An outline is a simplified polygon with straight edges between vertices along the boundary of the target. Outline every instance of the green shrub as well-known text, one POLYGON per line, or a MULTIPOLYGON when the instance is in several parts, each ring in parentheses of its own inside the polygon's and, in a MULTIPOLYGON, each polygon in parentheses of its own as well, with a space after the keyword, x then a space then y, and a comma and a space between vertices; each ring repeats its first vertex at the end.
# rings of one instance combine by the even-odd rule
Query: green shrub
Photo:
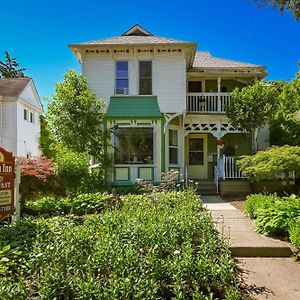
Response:
POLYGON ((71 194, 76 194, 82 185, 85 177, 88 176, 88 157, 85 153, 79 154, 81 153, 76 153, 65 149, 61 149, 56 159, 56 173, 58 177, 64 184, 67 190, 71 194))
MULTIPOLYGON (((160 193, 154 202, 152 198, 146 195, 129 195, 122 198, 123 206, 119 209, 109 209, 104 211, 102 215, 88 215, 79 220, 74 217, 56 217, 48 219, 29 219, 39 229, 34 239, 29 238, 31 246, 27 248, 28 256, 23 271, 19 270, 13 275, 0 277, 0 299, 12 299, 11 291, 16 299, 160 299, 241 299, 233 262, 229 252, 215 230, 210 216, 204 211, 197 195, 191 191, 160 193)), ((0 228, 0 239, 10 244, 10 238, 0 228)))
POLYGON ((274 203, 270 203, 264 207, 257 210, 256 215, 257 219, 256 220, 257 231, 264 233, 272 234, 287 235, 291 222, 300 216, 300 198, 296 198, 295 194, 288 197, 284 197, 274 201, 274 203))
POLYGON ((257 217, 257 213, 259 209, 264 208, 273 203, 277 200, 280 199, 275 195, 255 194, 254 194, 247 196, 247 197, 245 201, 245 211, 251 218, 255 218, 257 217))
POLYGON ((289 233, 291 243, 295 246, 300 250, 300 217, 298 217, 294 222, 290 224, 289 233))
POLYGON ((121 203, 118 197, 104 193, 90 193, 88 194, 81 194, 74 197, 57 198, 53 197, 45 197, 38 200, 32 201, 27 201, 27 211, 36 214, 44 214, 52 216, 55 215, 71 214, 80 215, 95 213, 100 212, 107 208, 119 206, 121 203))

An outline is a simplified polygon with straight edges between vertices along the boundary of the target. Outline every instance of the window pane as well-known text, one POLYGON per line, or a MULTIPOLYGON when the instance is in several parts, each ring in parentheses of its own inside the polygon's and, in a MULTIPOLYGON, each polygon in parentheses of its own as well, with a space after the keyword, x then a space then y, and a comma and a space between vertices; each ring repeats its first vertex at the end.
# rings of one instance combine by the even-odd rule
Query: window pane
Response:
POLYGON ((189 81, 188 84, 188 92, 202 92, 202 82, 200 81, 189 81))
POLYGON ((189 139, 189 151, 203 151, 203 139, 201 138, 196 138, 192 139, 189 139))
POLYGON ((203 163, 204 157, 203 152, 189 152, 189 165, 203 165, 203 163))
POLYGON ((124 62, 116 62, 116 80, 115 89, 116 87, 115 93, 118 94, 127 94, 128 90, 129 83, 128 76, 128 62, 126 61, 124 62))
POLYGON ((152 93, 152 80, 151 78, 149 79, 140 79, 140 95, 151 95, 152 93))
POLYGON ((169 163, 172 164, 177 164, 178 162, 178 148, 169 148, 169 163))
POLYGON ((139 83, 140 95, 151 95, 152 93, 152 62, 150 61, 140 61, 139 66, 139 77, 140 75, 139 83))
POLYGON ((115 133, 115 138, 114 142, 115 150, 115 155, 114 160, 116 164, 153 164, 153 128, 119 128, 115 133))
POLYGON ((128 88, 128 79, 117 79, 116 82, 116 88, 128 88))
POLYGON ((172 146, 178 146, 178 135, 177 130, 172 130, 171 128, 169 131, 169 145, 172 146))

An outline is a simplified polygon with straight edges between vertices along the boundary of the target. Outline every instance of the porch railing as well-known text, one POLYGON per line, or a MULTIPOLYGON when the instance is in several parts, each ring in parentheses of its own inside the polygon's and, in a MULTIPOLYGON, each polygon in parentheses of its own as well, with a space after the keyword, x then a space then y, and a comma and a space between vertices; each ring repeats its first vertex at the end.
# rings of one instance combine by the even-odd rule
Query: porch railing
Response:
POLYGON ((236 163, 236 158, 234 157, 230 157, 223 155, 224 156, 220 159, 219 160, 217 164, 218 178, 227 179, 238 179, 245 178, 245 177, 242 173, 238 167, 236 163))
POLYGON ((187 112, 206 113, 224 113, 225 111, 226 106, 230 104, 231 97, 231 93, 188 93, 187 95, 186 102, 187 112))

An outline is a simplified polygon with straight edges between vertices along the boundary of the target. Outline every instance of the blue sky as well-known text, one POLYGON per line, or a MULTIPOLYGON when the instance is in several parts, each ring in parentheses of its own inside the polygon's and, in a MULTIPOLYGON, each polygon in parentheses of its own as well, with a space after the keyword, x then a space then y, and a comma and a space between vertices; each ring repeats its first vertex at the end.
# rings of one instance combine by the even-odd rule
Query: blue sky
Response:
POLYGON ((129 1, 71 0, 11 0, 7 1, 1 0, 0 50, 0 60, 4 60, 4 51, 8 50, 12 56, 17 58, 21 65, 27 69, 26 75, 33 77, 41 97, 49 97, 53 94, 55 83, 61 81, 66 70, 73 69, 80 72, 80 65, 67 46, 69 44, 119 35, 137 22, 156 35, 189 41, 198 42, 198 49, 209 51, 215 56, 258 64, 266 66, 269 72, 267 79, 278 79, 291 80, 299 68, 297 64, 300 59, 300 22, 295 21, 288 11, 282 16, 271 8, 260 9, 249 0, 181 1, 174 0, 170 1, 154 0, 150 1, 134 0, 129 1))

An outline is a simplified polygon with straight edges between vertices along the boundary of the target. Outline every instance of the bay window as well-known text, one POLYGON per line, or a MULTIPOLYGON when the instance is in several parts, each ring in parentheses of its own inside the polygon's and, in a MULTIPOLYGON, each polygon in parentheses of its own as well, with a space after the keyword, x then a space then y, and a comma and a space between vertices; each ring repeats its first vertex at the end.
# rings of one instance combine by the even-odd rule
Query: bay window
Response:
POLYGON ((115 130, 114 141, 114 164, 153 164, 153 149, 154 145, 153 140, 153 128, 136 128, 122 127, 115 130))

